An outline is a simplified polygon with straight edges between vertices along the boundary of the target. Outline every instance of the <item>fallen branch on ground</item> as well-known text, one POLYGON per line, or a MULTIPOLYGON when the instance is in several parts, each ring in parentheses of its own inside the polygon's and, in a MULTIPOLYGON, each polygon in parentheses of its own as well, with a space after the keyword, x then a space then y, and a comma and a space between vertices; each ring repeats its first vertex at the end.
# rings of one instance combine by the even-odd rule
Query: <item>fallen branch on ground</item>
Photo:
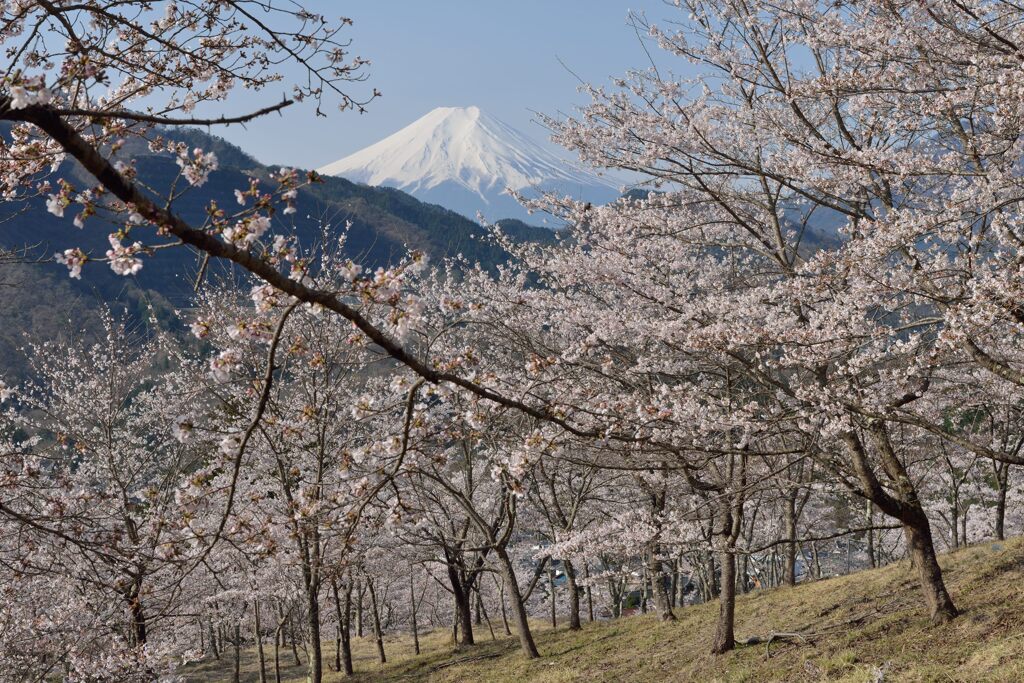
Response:
POLYGON ((765 658, 770 659, 770 647, 773 642, 778 641, 786 641, 799 640, 805 643, 809 643, 810 639, 814 638, 817 634, 808 634, 796 632, 771 632, 767 637, 753 636, 739 642, 745 645, 757 645, 763 642, 766 647, 765 658))

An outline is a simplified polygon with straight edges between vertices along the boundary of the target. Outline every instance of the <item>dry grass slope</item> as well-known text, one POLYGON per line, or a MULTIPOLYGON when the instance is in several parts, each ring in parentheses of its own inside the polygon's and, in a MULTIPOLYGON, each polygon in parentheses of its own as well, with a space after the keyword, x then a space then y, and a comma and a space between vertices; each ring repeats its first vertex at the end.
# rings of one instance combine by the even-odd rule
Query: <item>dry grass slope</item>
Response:
MULTIPOLYGON (((665 625, 643 616, 590 625, 576 633, 537 624, 537 639, 543 658, 533 662, 521 657, 515 638, 490 639, 486 624, 478 634, 479 646, 454 650, 448 633, 431 633, 423 639, 424 655, 412 656, 411 639, 403 636, 387 638, 388 665, 377 665, 372 638, 354 643, 358 674, 352 681, 397 681, 554 683, 612 681, 901 681, 1024 681, 1024 538, 1001 543, 985 543, 942 556, 941 563, 962 616, 950 624, 932 626, 920 605, 916 583, 907 562, 804 585, 741 596, 737 606, 737 633, 740 638, 798 631, 807 634, 807 641, 783 642, 743 646, 720 658, 707 654, 717 608, 715 604, 679 609, 679 622, 665 625)), ((230 680, 230 663, 224 660, 189 669, 189 683, 230 680)), ((247 652, 243 662, 246 681, 257 681, 254 652, 247 652)), ((285 669, 285 681, 305 681, 303 667, 285 669)), ((346 680, 331 671, 327 681, 346 680)), ((333 655, 333 642, 325 650, 333 655)))

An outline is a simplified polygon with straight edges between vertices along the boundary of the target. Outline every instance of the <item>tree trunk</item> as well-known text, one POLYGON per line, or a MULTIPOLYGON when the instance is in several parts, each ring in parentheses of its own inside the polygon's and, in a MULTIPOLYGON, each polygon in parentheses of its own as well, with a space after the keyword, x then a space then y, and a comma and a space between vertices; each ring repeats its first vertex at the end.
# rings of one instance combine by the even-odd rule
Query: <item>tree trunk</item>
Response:
POLYGON ((719 562, 721 566, 720 611, 712 648, 713 654, 722 654, 735 648, 734 624, 735 620, 736 575, 736 563, 735 546, 742 530, 743 519, 744 490, 746 482, 747 455, 743 453, 737 461, 730 462, 729 485, 735 489, 727 503, 723 499, 721 513, 722 527, 718 537, 719 562))
POLYGON ((511 630, 509 626, 506 605, 505 601, 504 578, 502 578, 499 587, 499 599, 501 610, 501 614, 506 635, 511 635, 511 630))
POLYGON ((878 565, 876 557, 875 544, 875 537, 873 529, 869 528, 873 525, 873 503, 869 500, 865 500, 865 520, 868 527, 867 536, 867 552, 869 563, 871 568, 876 568, 878 565))
POLYGON ((679 574, 678 563, 674 558, 670 565, 670 577, 668 589, 669 603, 669 607, 674 610, 677 605, 677 597, 679 574))
POLYGON ((364 634, 363 602, 364 592, 361 582, 357 582, 356 587, 357 594, 356 611, 356 633, 357 637, 362 638, 364 634))
POLYGON ((471 590, 466 590, 461 582, 458 578, 454 578, 452 582, 454 593, 458 624, 458 628, 461 629, 461 643, 464 645, 475 645, 473 628, 471 604, 471 590))
POLYGON ((720 609, 712 650, 713 654, 722 654, 735 648, 734 626, 735 612, 735 555, 727 544, 723 543, 724 549, 720 554, 719 558, 721 569, 720 609))
POLYGON ((589 581, 590 574, 589 573, 589 563, 584 559, 584 577, 587 581, 586 589, 586 593, 588 609, 588 622, 593 622, 595 619, 592 591, 592 587, 589 581))
POLYGON ((257 643, 259 670, 259 683, 267 683, 265 655, 261 630, 261 626, 259 600, 253 601, 254 615, 254 622, 255 638, 257 643))
POLYGON ((354 672, 353 660, 351 646, 352 586, 350 582, 346 587, 344 607, 344 626, 342 630, 342 652, 343 666, 346 676, 352 676, 354 672))
POLYGON ((964 505, 961 516, 961 532, 960 536, 963 547, 969 545, 969 541, 967 529, 968 523, 968 518, 970 507, 970 503, 964 505))
POLYGON ((453 604, 452 633, 452 639, 453 645, 458 646, 459 621, 460 620, 458 602, 456 598, 453 604))
POLYGON ((147 626, 141 599, 141 580, 137 579, 133 582, 131 591, 127 596, 131 622, 131 632, 134 646, 140 648, 146 645, 147 639, 147 626))
POLYGON ((374 632, 380 663, 385 665, 386 660, 381 627, 379 610, 376 593, 373 581, 368 578, 367 585, 371 600, 371 607, 373 620, 374 632))
POLYGON ((961 546, 959 535, 959 531, 960 527, 959 522, 959 503, 955 494, 954 496, 954 500, 950 508, 952 520, 950 526, 953 550, 961 546))
POLYGON ((581 629, 580 607, 580 592, 576 580, 575 568, 569 560, 564 560, 563 565, 566 574, 569 597, 569 630, 577 630, 581 629))
POLYGON ((917 570, 922 589, 931 619, 936 623, 945 623, 956 617, 958 612, 946 589, 934 549, 934 545, 928 521, 922 512, 918 520, 904 524, 904 533, 914 566, 917 570))
POLYGON ((345 607, 343 611, 337 579, 332 579, 331 584, 337 627, 335 662, 335 670, 339 673, 343 671, 348 675, 352 675, 350 642, 349 621, 351 586, 346 585, 346 598, 345 607))
POLYGON ((522 648, 527 657, 532 659, 540 656, 530 630, 527 613, 523 604, 523 599, 515 575, 514 568, 505 548, 500 545, 494 549, 499 559, 504 577, 510 591, 513 614, 522 648))
POLYGON ((787 586, 796 586, 797 528, 796 497, 796 491, 791 491, 786 495, 784 509, 784 517, 786 537, 783 579, 787 586))
POLYGON ((557 628, 557 615, 556 611, 557 607, 556 603, 555 584, 555 570, 551 567, 549 562, 549 568, 548 572, 550 596, 550 616, 552 628, 553 629, 557 628))
POLYGON ((279 621, 278 627, 275 629, 274 640, 274 661, 275 683, 281 683, 280 662, 280 646, 283 645, 283 621, 279 621))
POLYGON ((622 592, 620 589, 616 579, 608 578, 607 581, 608 592, 609 594, 612 617, 617 619, 621 617, 622 601, 622 592))
POLYGON ((707 577, 707 581, 705 601, 707 602, 719 596, 719 582, 717 578, 716 566, 714 553, 709 551, 706 555, 705 569, 707 577))
POLYGON ((234 658, 233 683, 240 683, 240 663, 241 639, 240 622, 236 622, 234 636, 234 658))
POLYGON ((653 598, 656 610, 661 621, 676 621, 676 617, 671 607, 665 583, 662 560, 657 556, 658 546, 654 545, 649 548, 647 559, 647 567, 650 580, 653 598))
POLYGON ((283 639, 287 635, 289 640, 291 649, 295 662, 295 666, 300 666, 301 662, 297 650, 297 646, 294 625, 292 622, 291 617, 289 614, 287 631, 282 634, 283 639))
POLYGON ((641 579, 640 602, 640 609, 642 614, 646 614, 648 610, 647 605, 650 593, 648 588, 649 580, 649 572, 646 562, 643 567, 641 579))
POLYGON ((1000 463, 997 467, 996 471, 998 487, 997 503, 995 511, 995 535, 996 539, 1001 541, 1005 540, 1005 520, 1007 501, 1008 484, 1010 465, 1005 463, 1000 463))
POLYGON ((216 634, 212 620, 209 623, 209 639, 212 651, 215 659, 218 660, 220 659, 220 652, 218 646, 216 634))
POLYGON ((867 464, 863 448, 855 434, 847 433, 844 438, 848 445, 866 496, 879 506, 882 512, 900 520, 903 526, 905 538, 920 579, 922 591, 933 622, 942 623, 955 618, 958 613, 944 585, 941 570, 937 561, 929 520, 922 507, 911 479, 892 447, 885 425, 880 421, 873 421, 868 429, 877 448, 883 468, 890 480, 894 482, 900 497, 895 498, 884 491, 867 464))
POLYGON ((308 671, 309 683, 322 683, 323 677, 321 632, 318 592, 318 586, 307 587, 307 621, 309 650, 308 655, 308 671))
POLYGON ((420 655, 420 645, 418 633, 417 614, 417 605, 415 593, 415 588, 413 575, 410 567, 409 581, 410 587, 411 620, 412 632, 414 643, 414 650, 416 655, 420 655))

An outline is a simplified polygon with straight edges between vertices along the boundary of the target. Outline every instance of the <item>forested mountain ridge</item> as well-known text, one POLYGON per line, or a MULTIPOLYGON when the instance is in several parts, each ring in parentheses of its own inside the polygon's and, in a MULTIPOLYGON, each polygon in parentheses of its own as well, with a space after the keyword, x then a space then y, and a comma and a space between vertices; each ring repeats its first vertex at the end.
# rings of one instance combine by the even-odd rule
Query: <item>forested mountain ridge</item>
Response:
MULTIPOLYGON (((188 308, 192 302, 203 259, 187 247, 159 250, 146 259, 145 267, 133 276, 118 275, 103 263, 86 264, 81 279, 68 278, 67 269, 53 260, 53 253, 76 246, 100 258, 110 246, 99 218, 91 218, 83 231, 73 226, 71 214, 59 218, 47 211, 43 198, 25 204, 16 203, 0 206, 0 248, 15 253, 23 263, 2 265, 3 303, 0 307, 0 353, 4 359, 2 371, 11 379, 23 374, 25 357, 19 350, 27 338, 56 338, 96 329, 96 309, 109 305, 139 322, 147 319, 151 310, 163 324, 175 325, 173 309, 188 308)), ((412 249, 424 251, 433 262, 456 254, 490 268, 508 258, 501 248, 487 238, 487 229, 446 208, 422 202, 399 190, 358 185, 342 178, 324 177, 322 182, 300 189, 294 216, 275 215, 275 220, 287 221, 289 229, 307 249, 338 236, 348 223, 345 253, 370 269, 395 263, 412 249)), ((167 129, 161 132, 169 138, 216 153, 220 166, 202 187, 192 188, 173 204, 176 212, 195 225, 201 224, 211 201, 225 208, 235 204, 234 189, 247 187, 251 176, 265 180, 275 167, 262 164, 234 144, 196 129, 167 129)), ((168 188, 180 172, 172 157, 154 154, 138 141, 130 141, 120 156, 133 159, 140 178, 152 188, 168 188)), ((514 238, 551 242, 555 233, 512 220, 501 222, 504 232, 514 238)), ((207 280, 240 277, 239 271, 227 264, 210 263, 203 274, 207 280)), ((73 174, 85 188, 96 182, 69 162, 73 174)))
MULTIPOLYGON (((369 269, 394 263, 412 249, 422 250, 433 260, 461 254, 469 261, 492 267, 506 257, 502 250, 485 239, 487 232, 482 226, 442 207, 424 203, 398 190, 358 185, 341 178, 326 177, 323 182, 301 189, 296 202, 297 212, 291 216, 276 215, 274 221, 283 221, 306 248, 337 236, 349 222, 346 254, 369 269)), ((71 216, 57 217, 47 212, 43 199, 25 205, 13 204, 0 208, 0 247, 12 250, 24 250, 37 259, 48 259, 56 251, 77 245, 90 254, 102 256, 108 247, 105 229, 79 230, 73 226, 71 216)), ((273 167, 258 162, 235 145, 193 129, 163 131, 167 137, 216 153, 220 165, 201 188, 192 188, 173 203, 174 210, 193 225, 201 224, 211 201, 224 208, 235 204, 234 189, 247 187, 250 177, 266 179, 273 167)), ((190 249, 172 249, 156 252, 137 275, 127 279, 100 265, 86 266, 86 291, 97 290, 106 297, 117 298, 130 280, 132 286, 156 292, 177 306, 187 305, 201 261, 190 249)), ((171 186, 180 170, 171 157, 150 153, 137 143, 123 154, 133 157, 139 178, 148 186, 162 190, 171 186)), ((551 240, 552 231, 517 223, 508 232, 522 239, 551 240)), ((75 174, 86 187, 95 182, 77 168, 75 174)), ((54 265, 53 272, 65 272, 64 268, 54 265)))

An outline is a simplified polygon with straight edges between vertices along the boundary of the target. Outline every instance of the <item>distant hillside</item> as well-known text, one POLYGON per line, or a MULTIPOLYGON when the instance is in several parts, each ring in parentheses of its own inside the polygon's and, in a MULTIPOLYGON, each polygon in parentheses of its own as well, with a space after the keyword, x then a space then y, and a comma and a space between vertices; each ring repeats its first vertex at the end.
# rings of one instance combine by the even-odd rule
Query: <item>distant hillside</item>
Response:
MULTIPOLYGON (((843 681, 850 683, 926 681, 1015 682, 1024 680, 1024 595, 1024 538, 1001 543, 987 542, 939 557, 947 583, 963 615, 946 625, 933 625, 925 613, 913 571, 906 561, 878 569, 738 597, 735 629, 742 640, 757 635, 762 641, 718 657, 708 654, 718 609, 717 602, 677 609, 677 623, 662 623, 648 616, 625 617, 614 621, 586 624, 581 632, 571 632, 561 625, 556 631, 538 620, 533 629, 542 658, 530 661, 522 655, 516 638, 503 635, 500 619, 492 617, 496 640, 481 637, 476 646, 452 648, 450 629, 421 636, 422 655, 413 655, 410 635, 390 635, 386 640, 387 665, 378 665, 372 638, 353 638, 356 677, 348 678, 329 672, 326 681, 520 683, 585 683, 633 681, 696 682, 791 682, 843 681), (772 633, 800 633, 804 638, 792 637, 766 644, 772 633)), ((186 683, 230 680, 231 656, 185 668, 186 683)), ((305 680, 305 668, 296 666, 283 655, 283 680, 294 683, 305 680)), ((257 681, 256 653, 247 650, 243 663, 243 681, 257 681)), ((333 653, 334 643, 325 644, 325 652, 333 653)))
MULTIPOLYGON (((89 328, 99 306, 112 302, 118 310, 127 311, 136 323, 144 321, 150 305, 165 325, 173 319, 173 309, 189 306, 202 259, 186 247, 162 250, 145 260, 144 268, 134 277, 115 275, 106 264, 88 264, 80 281, 68 277, 67 268, 52 261, 53 253, 75 246, 102 258, 109 246, 107 237, 112 227, 96 217, 88 221, 84 230, 73 227, 71 209, 63 219, 47 213, 43 199, 28 203, 0 204, 0 247, 10 250, 24 250, 32 265, 0 265, 0 376, 17 377, 24 373, 24 357, 15 351, 30 337, 36 340, 53 339, 89 328)), ((275 215, 276 231, 297 234, 302 244, 310 247, 322 241, 321 221, 330 226, 328 238, 333 238, 348 220, 352 223, 346 247, 350 257, 370 268, 395 262, 411 249, 423 250, 435 261, 458 254, 492 268, 508 257, 499 247, 484 239, 486 232, 480 225, 444 208, 419 201, 398 190, 361 186, 339 178, 326 178, 324 183, 299 192, 296 215, 275 215)), ((266 178, 272 170, 228 142, 193 129, 165 131, 168 136, 216 152, 221 166, 202 187, 190 191, 173 206, 185 219, 200 225, 211 200, 226 208, 235 206, 234 189, 248 187, 249 177, 266 178)), ((140 179, 153 188, 168 188, 179 171, 174 159, 149 153, 141 143, 131 142, 126 152, 136 159, 140 179)), ((520 239, 553 240, 552 231, 516 223, 506 231, 520 239)), ((230 264, 213 263, 206 272, 209 277, 241 276, 230 264)), ((86 187, 96 183, 70 162, 64 170, 86 187)))
MULTIPOLYGON (((324 183, 300 192, 295 216, 276 215, 277 230, 297 234, 304 245, 311 246, 321 241, 321 221, 328 223, 334 235, 349 220, 352 224, 347 245, 350 257, 369 267, 390 264, 403 256, 409 248, 423 250, 434 260, 460 253, 470 260, 492 267, 507 257, 498 247, 482 239, 487 232, 476 223, 436 205, 425 204, 398 190, 361 186, 339 178, 326 178, 324 183)), ((39 200, 26 207, 19 204, 0 205, 0 246, 10 249, 27 248, 39 258, 50 258, 54 252, 76 245, 101 257, 108 247, 107 235, 111 230, 98 219, 91 219, 84 231, 73 227, 70 210, 63 220, 46 212, 43 200, 39 200)), ((216 152, 221 166, 202 187, 188 191, 173 208, 192 224, 201 224, 210 200, 228 208, 235 205, 233 190, 247 186, 249 177, 265 178, 271 170, 229 143, 193 130, 168 132, 170 136, 216 152)), ((126 280, 103 265, 88 267, 82 285, 111 298, 120 295, 126 286, 155 291, 177 307, 188 303, 200 262, 198 255, 183 248, 164 250, 148 259, 139 275, 126 280)), ((173 159, 135 149, 139 178, 153 188, 168 188, 179 171, 173 159)), ((523 225, 518 232, 523 239, 551 239, 550 231, 523 225)), ((93 182, 69 166, 69 171, 80 178, 83 185, 93 182)))

